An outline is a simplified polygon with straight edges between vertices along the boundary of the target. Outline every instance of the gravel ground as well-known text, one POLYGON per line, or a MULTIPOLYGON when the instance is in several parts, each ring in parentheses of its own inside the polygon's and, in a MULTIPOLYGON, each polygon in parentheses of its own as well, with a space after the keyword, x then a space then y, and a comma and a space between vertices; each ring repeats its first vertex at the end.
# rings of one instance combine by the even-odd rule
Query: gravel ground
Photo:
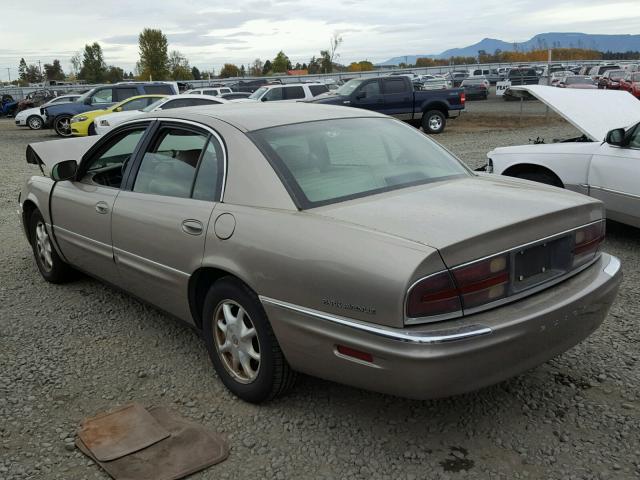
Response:
MULTIPOLYGON (((201 341, 191 329, 121 293, 85 277, 65 286, 49 285, 40 278, 15 214, 17 194, 24 178, 35 170, 24 162, 24 148, 29 142, 52 138, 50 133, 17 129, 10 120, 0 120, 0 164, 4 170, 0 189, 0 247, 2 266, 0 277, 0 480, 109 478, 70 443, 81 418, 135 400, 145 405, 166 405, 228 436, 232 448, 229 460, 196 475, 194 479, 294 478, 407 479, 507 479, 530 478, 561 479, 640 478, 640 337, 637 320, 640 315, 640 231, 610 223, 605 249, 621 258, 626 275, 618 298, 605 324, 585 342, 556 359, 518 377, 474 393, 436 401, 413 401, 371 393, 311 378, 303 378, 289 396, 259 407, 238 401, 227 392, 215 374, 201 341)), ((450 123, 447 131, 436 138, 474 167, 484 162, 486 152, 495 146, 521 143, 539 135, 560 136, 574 134, 573 128, 553 118, 550 125, 505 128, 470 110, 463 118, 450 123)))

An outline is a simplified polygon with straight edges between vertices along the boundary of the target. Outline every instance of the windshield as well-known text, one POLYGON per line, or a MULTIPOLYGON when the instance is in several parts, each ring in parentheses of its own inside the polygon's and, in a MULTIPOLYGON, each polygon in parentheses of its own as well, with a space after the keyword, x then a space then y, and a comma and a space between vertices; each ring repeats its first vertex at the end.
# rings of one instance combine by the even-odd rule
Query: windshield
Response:
POLYGON ((338 88, 336 92, 338 95, 349 96, 364 82, 364 79, 352 79, 345 83, 345 84, 338 88))
POLYGON ((152 103, 140 111, 146 112, 150 112, 168 100, 163 98, 152 103))
POLYGON ((261 98, 261 96, 269 89, 265 87, 260 87, 249 96, 248 98, 257 100, 261 98))
POLYGON ((300 208, 304 209, 387 191, 435 181, 455 176, 469 175, 469 171, 454 157, 419 131, 396 120, 387 118, 350 118, 318 121, 274 127, 256 131, 249 134, 266 155, 300 208))

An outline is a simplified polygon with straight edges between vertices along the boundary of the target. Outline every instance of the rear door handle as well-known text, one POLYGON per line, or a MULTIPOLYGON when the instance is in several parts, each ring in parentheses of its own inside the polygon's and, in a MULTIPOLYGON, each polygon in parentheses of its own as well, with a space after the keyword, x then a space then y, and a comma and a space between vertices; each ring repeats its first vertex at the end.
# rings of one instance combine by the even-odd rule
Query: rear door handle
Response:
POLYGON ((200 235, 203 231, 203 225, 200 221, 191 219, 187 219, 182 222, 182 230, 186 233, 192 235, 200 235))
POLYGON ((107 203, 103 201, 101 201, 95 204, 95 208, 96 212, 100 214, 104 214, 108 213, 109 209, 109 207, 107 203))

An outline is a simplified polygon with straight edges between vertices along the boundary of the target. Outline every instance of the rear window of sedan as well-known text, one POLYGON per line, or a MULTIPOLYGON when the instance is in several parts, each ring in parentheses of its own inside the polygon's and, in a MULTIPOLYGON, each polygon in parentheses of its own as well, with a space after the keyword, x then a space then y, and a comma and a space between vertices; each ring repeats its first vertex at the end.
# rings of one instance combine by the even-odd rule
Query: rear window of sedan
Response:
POLYGON ((384 118, 349 118, 317 121, 274 127, 251 132, 250 136, 266 156, 276 171, 299 208, 305 209, 458 176, 470 175, 469 170, 444 149, 414 128, 392 119, 384 118))

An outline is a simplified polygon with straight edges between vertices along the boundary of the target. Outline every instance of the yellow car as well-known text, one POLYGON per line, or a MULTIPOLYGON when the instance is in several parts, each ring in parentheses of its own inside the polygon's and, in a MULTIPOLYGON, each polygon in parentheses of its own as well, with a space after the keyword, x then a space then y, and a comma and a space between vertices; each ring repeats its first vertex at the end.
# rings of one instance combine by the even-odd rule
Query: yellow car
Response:
POLYGON ((82 136, 95 135, 94 119, 100 116, 115 112, 141 110, 157 100, 167 95, 154 94, 152 95, 144 95, 134 96, 113 105, 105 109, 84 112, 71 118, 71 131, 73 136, 82 136))

